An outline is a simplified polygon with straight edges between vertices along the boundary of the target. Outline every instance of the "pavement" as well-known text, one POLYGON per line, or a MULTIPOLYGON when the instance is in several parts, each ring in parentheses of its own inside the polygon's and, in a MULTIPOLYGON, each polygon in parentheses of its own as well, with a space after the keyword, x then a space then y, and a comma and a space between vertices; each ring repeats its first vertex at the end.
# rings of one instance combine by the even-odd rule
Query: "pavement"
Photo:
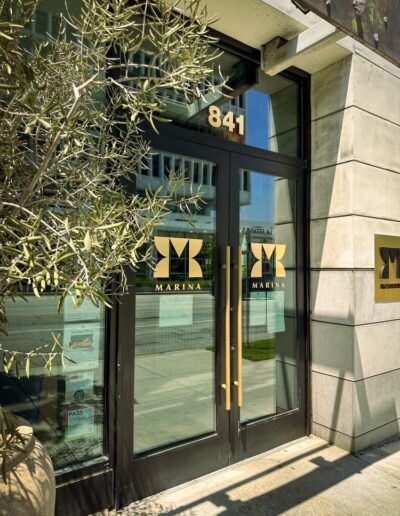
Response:
MULTIPOLYGON (((135 423, 134 446, 135 452, 142 452, 163 445, 215 431, 216 426, 215 413, 215 405, 214 352, 206 349, 188 349, 163 353, 156 353, 136 357, 135 368, 135 423)), ((243 393, 245 410, 241 410, 241 421, 276 413, 276 384, 275 359, 257 361, 243 360, 243 372, 244 384, 243 393)))
POLYGON ((186 484, 135 503, 117 513, 123 515, 144 515, 205 516, 238 514, 268 516, 285 514, 300 516, 324 515, 400 516, 400 440, 352 455, 314 436, 310 436, 274 451, 234 465, 186 484))

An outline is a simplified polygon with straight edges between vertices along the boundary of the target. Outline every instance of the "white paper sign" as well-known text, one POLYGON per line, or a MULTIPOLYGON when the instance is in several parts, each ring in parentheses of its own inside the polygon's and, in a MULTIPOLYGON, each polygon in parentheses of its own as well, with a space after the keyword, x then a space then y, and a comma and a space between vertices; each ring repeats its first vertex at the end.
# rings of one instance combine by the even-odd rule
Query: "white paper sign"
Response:
POLYGON ((284 308, 284 291, 276 291, 272 292, 267 292, 267 329, 268 333, 276 333, 285 331, 284 308))
POLYGON ((65 401, 68 403, 81 403, 85 400, 89 399, 93 397, 93 372, 89 372, 79 373, 74 373, 70 374, 66 377, 65 390, 65 401))
POLYGON ((159 327, 166 327, 192 325, 193 323, 193 295, 183 294, 161 294, 159 297, 159 327))
POLYGON ((95 429, 94 424, 94 407, 85 407, 81 408, 73 409, 67 411, 66 438, 68 440, 85 437, 93 434, 95 429))
POLYGON ((267 323, 267 308, 266 293, 261 291, 262 292, 251 292, 249 301, 250 305, 250 315, 249 326, 265 326, 267 323))
POLYGON ((64 334, 63 338, 65 347, 65 355, 77 363, 71 363, 66 361, 67 370, 97 369, 99 365, 100 340, 102 335, 100 323, 94 323, 78 324, 70 323, 64 325, 64 334))

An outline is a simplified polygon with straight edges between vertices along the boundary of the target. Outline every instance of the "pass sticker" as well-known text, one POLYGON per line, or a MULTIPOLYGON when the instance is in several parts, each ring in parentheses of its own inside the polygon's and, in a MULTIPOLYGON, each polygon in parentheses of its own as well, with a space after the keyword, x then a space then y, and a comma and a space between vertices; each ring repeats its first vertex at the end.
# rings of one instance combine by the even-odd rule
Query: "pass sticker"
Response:
POLYGON ((84 407, 82 408, 73 409, 67 411, 66 418, 66 439, 69 440, 80 438, 92 435, 95 429, 94 424, 94 407, 84 407))

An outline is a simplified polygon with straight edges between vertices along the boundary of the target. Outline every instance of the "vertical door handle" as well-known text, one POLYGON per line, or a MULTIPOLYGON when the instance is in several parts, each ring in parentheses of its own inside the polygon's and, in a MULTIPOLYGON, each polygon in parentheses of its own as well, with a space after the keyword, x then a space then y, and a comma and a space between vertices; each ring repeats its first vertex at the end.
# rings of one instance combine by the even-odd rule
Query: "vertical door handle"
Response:
POLYGON ((243 398, 242 385, 242 302, 242 249, 239 245, 238 254, 238 265, 237 272, 238 270, 237 280, 238 284, 237 289, 237 353, 237 375, 238 375, 237 379, 234 383, 237 387, 237 393, 238 407, 242 407, 243 398))
POLYGON ((230 269, 231 271, 230 263, 231 259, 230 254, 230 246, 226 246, 226 262, 224 267, 226 272, 225 283, 226 288, 225 323, 225 383, 221 384, 221 388, 225 389, 226 409, 228 412, 231 407, 231 391, 230 368, 230 299, 230 269))

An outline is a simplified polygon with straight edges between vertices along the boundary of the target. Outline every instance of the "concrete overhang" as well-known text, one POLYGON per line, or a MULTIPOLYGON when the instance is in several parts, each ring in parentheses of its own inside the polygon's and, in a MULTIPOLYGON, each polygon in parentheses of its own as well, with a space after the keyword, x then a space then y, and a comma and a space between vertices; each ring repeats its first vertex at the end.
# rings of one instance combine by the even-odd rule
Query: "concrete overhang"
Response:
POLYGON ((289 66, 296 66, 310 73, 314 73, 351 53, 349 39, 342 33, 337 33, 333 36, 330 24, 311 12, 304 14, 289 0, 203 0, 202 4, 207 7, 209 16, 217 18, 212 28, 260 51, 264 45, 278 38, 291 42, 288 56, 281 50, 279 56, 281 60, 278 67, 274 67, 271 76, 289 66), (303 42, 314 40, 307 49, 303 42), (321 41, 318 40, 317 32, 321 32, 321 41), (299 43, 295 40, 302 34, 299 43), (296 51, 301 47, 301 53, 296 51), (310 36, 305 31, 309 31, 310 36))

